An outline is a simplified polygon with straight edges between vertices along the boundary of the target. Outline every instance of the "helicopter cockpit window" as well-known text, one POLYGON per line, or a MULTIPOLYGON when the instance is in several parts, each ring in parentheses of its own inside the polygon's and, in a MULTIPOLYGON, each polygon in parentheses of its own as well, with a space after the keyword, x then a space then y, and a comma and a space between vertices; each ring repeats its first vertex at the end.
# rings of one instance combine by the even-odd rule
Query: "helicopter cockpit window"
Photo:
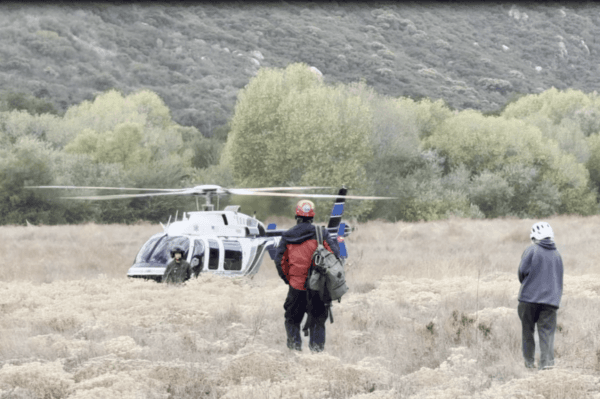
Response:
POLYGON ((144 244, 138 253, 135 260, 135 264, 148 262, 146 261, 152 253, 156 245, 157 241, 165 236, 153 236, 144 244))
POLYGON ((171 256, 170 251, 172 247, 177 246, 181 247, 184 251, 183 258, 186 260, 189 249, 189 239, 186 237, 174 237, 162 236, 154 246, 147 246, 150 250, 145 253, 143 257, 142 262, 157 266, 166 265, 171 261, 171 256))
POLYGON ((216 270, 218 269, 219 261, 219 246, 217 241, 213 240, 208 240, 209 246, 209 254, 208 269, 211 270, 216 270))
POLYGON ((236 241, 223 241, 225 251, 224 262, 224 270, 242 270, 242 248, 240 243, 236 241))

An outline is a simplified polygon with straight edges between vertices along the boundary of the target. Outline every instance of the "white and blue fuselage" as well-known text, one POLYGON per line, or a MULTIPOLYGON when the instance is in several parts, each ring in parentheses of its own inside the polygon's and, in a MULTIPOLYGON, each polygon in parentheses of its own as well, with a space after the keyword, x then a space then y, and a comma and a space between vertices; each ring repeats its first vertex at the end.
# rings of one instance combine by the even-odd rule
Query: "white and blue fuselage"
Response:
POLYGON ((263 224, 253 217, 226 208, 222 211, 185 212, 181 220, 171 223, 165 227, 163 232, 153 235, 140 249, 133 265, 128 271, 128 277, 134 277, 161 280, 167 265, 171 261, 170 250, 177 245, 185 251, 184 257, 190 264, 195 275, 204 272, 234 276, 255 274, 259 269, 266 251, 279 244, 280 235, 267 234, 263 224))
MULTIPOLYGON (((168 264, 171 260, 170 252, 173 247, 178 246, 184 250, 184 258, 190 263, 194 276, 205 272, 230 276, 243 276, 257 273, 267 251, 273 260, 284 230, 277 230, 275 224, 269 225, 267 229, 255 218, 238 212, 239 206, 229 206, 221 211, 184 212, 182 219, 174 222, 165 227, 163 232, 153 235, 142 247, 137 255, 133 265, 128 271, 128 277, 152 279, 160 282, 168 264)), ((341 256, 346 259, 347 255, 344 239, 353 230, 341 221, 347 189, 341 188, 332 210, 327 228, 331 236, 338 241, 341 256)))

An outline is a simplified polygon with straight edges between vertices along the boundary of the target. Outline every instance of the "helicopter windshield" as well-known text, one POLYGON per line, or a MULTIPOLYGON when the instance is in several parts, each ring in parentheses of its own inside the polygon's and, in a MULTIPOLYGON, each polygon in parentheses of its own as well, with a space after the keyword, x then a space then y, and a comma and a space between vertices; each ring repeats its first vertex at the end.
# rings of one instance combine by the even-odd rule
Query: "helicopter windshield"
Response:
POLYGON ((162 236, 160 235, 156 235, 152 237, 142 246, 142 247, 138 253, 135 260, 134 264, 143 263, 148 255, 148 253, 151 253, 155 246, 158 240, 162 238, 162 236))
POLYGON ((164 235, 165 236, 154 237, 149 240, 142 248, 136 258, 136 263, 143 263, 158 267, 166 266, 171 259, 170 251, 172 247, 177 246, 181 247, 184 251, 183 259, 187 258, 187 254, 189 249, 189 239, 186 237, 171 237, 164 235))

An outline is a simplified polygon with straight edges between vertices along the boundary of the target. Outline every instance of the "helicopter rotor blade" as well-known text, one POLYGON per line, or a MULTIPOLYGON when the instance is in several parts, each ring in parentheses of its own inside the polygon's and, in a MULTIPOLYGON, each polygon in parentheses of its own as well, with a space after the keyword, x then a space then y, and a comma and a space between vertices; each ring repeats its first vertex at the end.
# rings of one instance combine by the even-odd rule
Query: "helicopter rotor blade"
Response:
POLYGON ((111 195, 89 196, 63 197, 60 197, 64 199, 89 200, 110 200, 115 199, 138 198, 143 197, 166 196, 188 195, 192 194, 187 191, 189 190, 179 190, 176 192, 146 193, 138 194, 121 194, 111 195))
MULTIPOLYGON (((314 198, 339 198, 339 195, 319 194, 288 193, 261 192, 257 192, 244 189, 229 189, 228 191, 232 194, 238 195, 261 196, 293 197, 314 198)), ((364 196, 349 196, 347 194, 344 198, 348 199, 371 200, 398 199, 395 197, 386 197, 364 196)))
MULTIPOLYGON (((329 189, 332 187, 314 187, 310 186, 310 187, 306 186, 308 187, 283 187, 261 188, 240 188, 236 190, 250 190, 256 192, 282 191, 295 190, 301 190, 322 189, 329 189)), ((230 192, 233 189, 229 189, 230 192)))
MULTIPOLYGON (((333 195, 323 194, 289 193, 273 192, 276 190, 284 191, 289 190, 293 191, 317 189, 327 189, 331 187, 282 187, 260 188, 248 188, 226 189, 219 186, 199 186, 191 188, 169 189, 137 188, 111 187, 71 186, 26 186, 26 188, 71 189, 80 190, 84 189, 95 190, 148 191, 152 191, 147 193, 81 196, 60 197, 64 199, 93 200, 105 200, 135 198, 161 196, 184 195, 216 195, 218 196, 226 194, 257 196, 286 197, 323 198, 338 198, 339 194, 333 195)), ((359 196, 343 196, 348 199, 371 200, 398 199, 393 197, 359 196)))
POLYGON ((146 188, 135 188, 113 187, 101 187, 79 186, 26 186, 23 188, 38 188, 61 189, 82 189, 105 190, 112 190, 135 191, 133 190, 142 191, 156 191, 171 192, 180 191, 183 189, 168 189, 146 188))

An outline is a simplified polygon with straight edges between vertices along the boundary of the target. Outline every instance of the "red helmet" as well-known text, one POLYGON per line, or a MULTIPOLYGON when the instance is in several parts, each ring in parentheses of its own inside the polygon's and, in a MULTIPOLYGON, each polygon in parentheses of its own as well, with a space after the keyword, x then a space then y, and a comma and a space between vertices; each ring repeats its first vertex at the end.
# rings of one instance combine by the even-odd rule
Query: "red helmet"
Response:
POLYGON ((314 204, 312 201, 308 200, 301 200, 297 203, 296 210, 296 214, 297 216, 306 217, 315 217, 314 204))

